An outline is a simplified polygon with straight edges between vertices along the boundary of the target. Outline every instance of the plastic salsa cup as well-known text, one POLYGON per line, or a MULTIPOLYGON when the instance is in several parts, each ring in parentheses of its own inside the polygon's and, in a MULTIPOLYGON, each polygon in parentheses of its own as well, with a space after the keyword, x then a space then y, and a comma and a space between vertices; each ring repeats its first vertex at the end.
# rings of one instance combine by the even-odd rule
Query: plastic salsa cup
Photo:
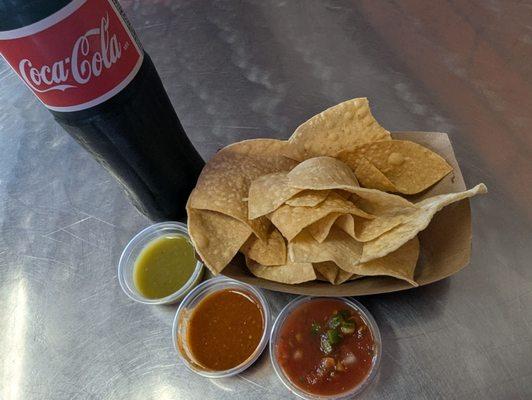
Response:
POLYGON ((284 385, 293 393, 299 397, 305 399, 335 399, 337 400, 350 399, 359 394, 365 389, 376 376, 379 366, 382 354, 382 343, 379 329, 374 319, 366 308, 356 300, 345 298, 317 297, 299 296, 284 307, 276 319, 271 333, 269 346, 271 361, 274 369, 278 377, 284 385), (309 302, 320 300, 339 300, 358 313, 371 332, 374 340, 374 350, 369 371, 365 378, 356 386, 344 392, 327 395, 314 394, 306 391, 294 384, 287 375, 278 361, 277 346, 281 330, 287 318, 291 313, 304 304, 309 302))
POLYGON ((182 235, 189 239, 187 225, 179 222, 168 221, 154 224, 144 229, 134 236, 126 246, 123 251, 118 264, 118 277, 121 288, 127 296, 136 301, 145 304, 171 304, 179 301, 191 290, 198 285, 202 278, 204 269, 203 264, 200 260, 197 260, 193 273, 181 288, 175 292, 165 297, 153 299, 147 298, 140 293, 135 286, 134 281, 134 272, 135 262, 143 249, 154 240, 165 236, 182 235))
POLYGON ((202 376, 210 378, 220 378, 232 376, 238 374, 246 369, 256 361, 263 351, 267 344, 271 332, 272 320, 270 308, 268 303, 261 290, 247 284, 224 277, 215 277, 202 283, 189 293, 181 303, 176 313, 173 324, 172 335, 174 347, 180 358, 189 369, 202 376), (219 371, 208 370, 203 368, 192 360, 191 354, 187 340, 187 331, 189 319, 198 305, 205 298, 214 293, 229 289, 250 293, 262 308, 263 326, 263 331, 259 342, 253 353, 244 361, 240 364, 230 369, 219 371))

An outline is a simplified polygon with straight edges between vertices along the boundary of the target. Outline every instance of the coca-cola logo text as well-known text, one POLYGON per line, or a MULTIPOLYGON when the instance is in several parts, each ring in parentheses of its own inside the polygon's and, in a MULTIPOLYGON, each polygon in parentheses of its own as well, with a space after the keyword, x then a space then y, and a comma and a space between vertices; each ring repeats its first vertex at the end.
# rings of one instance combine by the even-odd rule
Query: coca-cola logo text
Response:
POLYGON ((0 31, 0 53, 17 73, 21 79, 46 107, 57 112, 73 112, 90 108, 106 101, 121 91, 133 80, 143 64, 143 51, 120 13, 116 0, 74 0, 51 16, 36 23, 9 31, 0 31))
POLYGON ((68 89, 77 87, 74 82, 82 85, 88 83, 92 77, 98 77, 104 69, 108 69, 119 60, 122 54, 122 47, 116 34, 110 35, 109 30, 109 14, 101 18, 100 27, 91 29, 75 41, 70 57, 55 62, 50 65, 34 66, 30 60, 26 58, 22 59, 19 64, 19 73, 22 78, 34 91, 42 93, 54 90, 64 91, 68 89), (89 37, 99 35, 99 41, 91 41, 99 44, 99 49, 92 49, 89 37))

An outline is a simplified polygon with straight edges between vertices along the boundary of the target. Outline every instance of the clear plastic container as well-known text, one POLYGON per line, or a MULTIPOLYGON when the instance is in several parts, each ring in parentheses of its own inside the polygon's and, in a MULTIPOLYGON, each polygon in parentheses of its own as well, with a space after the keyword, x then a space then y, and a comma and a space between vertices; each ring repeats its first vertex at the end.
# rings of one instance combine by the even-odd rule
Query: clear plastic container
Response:
POLYGON ((311 400, 325 399, 344 400, 351 399, 361 393, 370 383, 375 377, 378 371, 382 354, 382 343, 379 329, 374 319, 366 308, 356 300, 345 298, 336 298, 357 311, 370 329, 374 339, 375 346, 375 350, 370 371, 366 377, 360 384, 345 392, 332 395, 318 395, 306 392, 294 384, 292 382, 284 372, 277 360, 276 351, 276 346, 281 328, 285 320, 289 314, 304 303, 318 299, 332 299, 329 297, 323 298, 317 297, 299 296, 284 307, 276 319, 271 332, 269 348, 271 361, 274 369, 277 375, 284 385, 293 393, 301 398, 311 400))
POLYGON ((193 273, 187 282, 177 291, 165 297, 156 299, 150 299, 143 296, 135 287, 133 278, 135 262, 142 250, 151 242, 155 239, 166 236, 172 236, 181 235, 189 238, 188 230, 186 224, 178 222, 169 221, 155 224, 144 229, 134 236, 127 245, 123 251, 119 261, 118 270, 119 283, 125 294, 135 301, 145 304, 171 304, 180 300, 202 280, 204 267, 202 262, 197 260, 195 268, 193 273))
POLYGON ((261 290, 247 284, 224 277, 219 276, 206 281, 202 283, 189 293, 181 303, 176 313, 175 318, 173 323, 172 336, 174 347, 186 366, 193 371, 202 376, 210 378, 220 378, 232 376, 238 374, 246 369, 256 361, 263 351, 266 346, 269 339, 272 325, 272 319, 269 305, 261 290), (206 297, 211 294, 226 289, 232 289, 244 291, 250 293, 258 302, 262 307, 262 311, 264 331, 256 349, 243 363, 228 370, 220 371, 207 370, 198 365, 192 360, 186 339, 187 335, 188 320, 192 314, 196 306, 206 297))

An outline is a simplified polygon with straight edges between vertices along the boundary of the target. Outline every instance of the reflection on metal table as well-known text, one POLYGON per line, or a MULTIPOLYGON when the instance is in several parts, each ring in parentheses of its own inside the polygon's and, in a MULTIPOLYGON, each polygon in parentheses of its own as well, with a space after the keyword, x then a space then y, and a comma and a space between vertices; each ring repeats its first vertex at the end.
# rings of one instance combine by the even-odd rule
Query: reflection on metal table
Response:
MULTIPOLYGON (((379 376, 363 397, 369 399, 519 399, 532 398, 532 271, 530 267, 532 222, 531 155, 531 63, 532 48, 527 23, 532 9, 524 2, 458 0, 425 7, 425 2, 343 1, 149 1, 125 0, 121 2, 148 53, 152 56, 185 129, 204 158, 209 158, 220 147, 245 138, 261 137, 285 138, 307 117, 346 98, 369 96, 376 118, 390 130, 448 131, 468 187, 483 180, 491 193, 473 204, 473 248, 471 264, 459 274, 435 284, 398 293, 359 298, 375 317, 383 335, 383 357, 379 376)), ((208 380, 192 374, 176 357, 170 334, 176 306, 147 306, 135 303, 121 293, 115 269, 123 247, 132 235, 150 223, 126 200, 117 183, 59 127, 3 61, 0 65, 0 309, 0 399, 206 399, 291 398, 273 372, 267 352, 249 369, 235 378, 208 380)), ((267 291, 274 315, 294 296, 267 291)))

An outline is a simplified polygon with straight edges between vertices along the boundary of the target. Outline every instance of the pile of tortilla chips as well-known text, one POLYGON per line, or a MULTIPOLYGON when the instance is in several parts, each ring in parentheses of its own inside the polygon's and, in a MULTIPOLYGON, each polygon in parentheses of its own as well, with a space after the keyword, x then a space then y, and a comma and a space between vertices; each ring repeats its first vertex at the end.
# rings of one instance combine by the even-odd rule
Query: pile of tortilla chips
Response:
POLYGON ((219 274, 239 251, 244 254, 249 271, 257 277, 283 283, 294 284, 317 279, 339 284, 352 279, 374 276, 389 276, 406 281, 416 287, 415 270, 420 248, 417 234, 428 226, 433 216, 446 205, 487 191, 484 183, 464 192, 438 195, 415 203, 402 196, 420 193, 436 183, 452 171, 452 167, 440 156, 427 148, 413 142, 392 139, 390 133, 378 124, 371 114, 367 98, 359 98, 346 101, 324 111, 299 126, 289 140, 255 139, 232 144, 221 150, 207 163, 187 204, 189 233, 198 253, 211 272, 219 274))

